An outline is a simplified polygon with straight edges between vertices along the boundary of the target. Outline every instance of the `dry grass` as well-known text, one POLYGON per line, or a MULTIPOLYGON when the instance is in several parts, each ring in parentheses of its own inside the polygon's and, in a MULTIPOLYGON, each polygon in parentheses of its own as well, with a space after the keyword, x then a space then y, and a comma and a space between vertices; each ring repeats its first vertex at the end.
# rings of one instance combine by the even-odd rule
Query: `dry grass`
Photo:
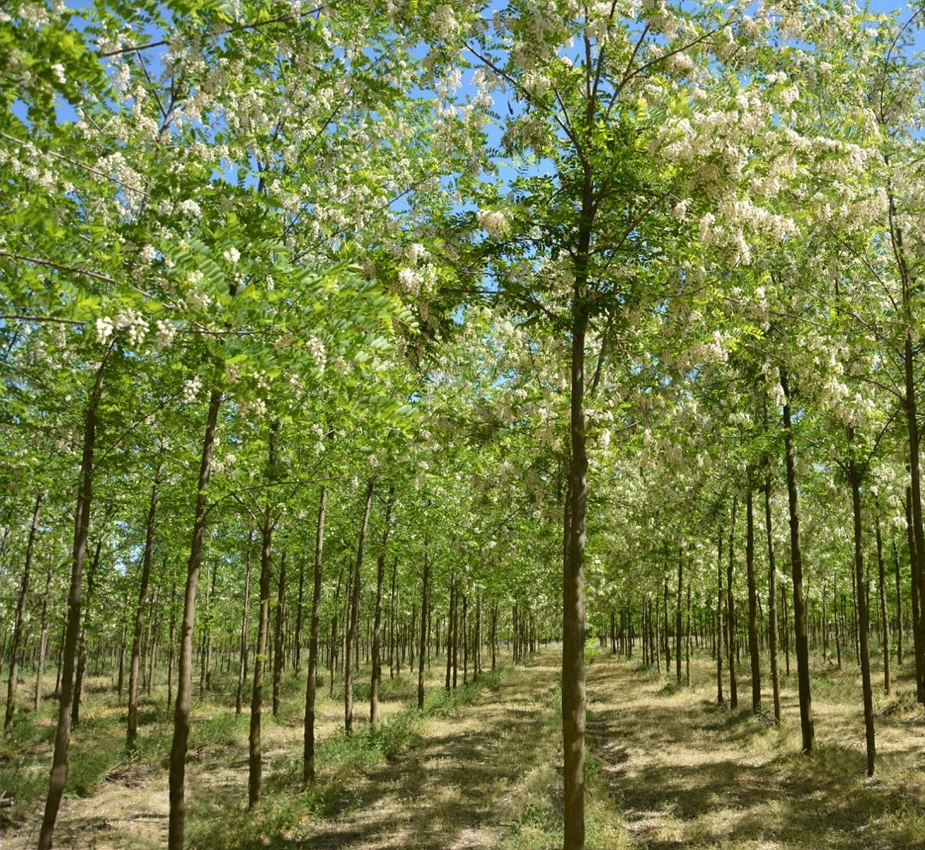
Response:
MULTIPOLYGON (((925 848, 924 796, 918 779, 925 764, 925 726, 913 703, 880 698, 877 721, 878 775, 867 781, 860 684, 853 670, 836 673, 820 669, 812 684, 817 748, 811 756, 800 756, 800 736, 795 674, 783 683, 783 721, 780 727, 751 712, 750 680, 739 681, 740 707, 737 711, 715 705, 715 669, 706 659, 694 663, 694 688, 678 688, 664 679, 609 658, 595 663, 589 673, 590 710, 589 731, 591 748, 599 752, 615 751, 608 770, 610 784, 636 846, 653 850, 717 848, 723 850, 818 850, 829 847, 850 850, 925 848)), ((903 682, 900 688, 908 692, 911 683, 903 682)))
MULTIPOLYGON (((447 696, 435 663, 424 717, 406 708, 416 689, 412 676, 387 683, 383 711, 389 721, 376 733, 362 727, 350 740, 341 736, 342 704, 338 695, 320 702, 320 780, 308 791, 299 790, 302 679, 288 681, 281 717, 264 716, 265 797, 259 812, 246 812, 248 715, 235 718, 226 693, 197 704, 188 769, 189 847, 205 850, 347 850, 500 848, 504 850, 555 850, 562 845, 562 793, 559 706, 559 652, 550 649, 530 662, 447 696)), ((736 711, 715 705, 715 672, 708 658, 693 661, 694 688, 681 687, 632 663, 598 653, 589 668, 588 761, 586 805, 587 850, 925 850, 925 724, 908 678, 899 681, 892 697, 877 696, 878 775, 867 781, 859 680, 854 670, 837 671, 819 664, 812 684, 818 748, 810 757, 801 756, 795 674, 784 681, 784 722, 779 726, 743 707, 736 711)), ((148 850, 164 845, 167 810, 166 758, 170 740, 170 712, 146 703, 139 754, 128 760, 122 748, 123 710, 100 685, 89 700, 74 746, 74 783, 59 820, 59 847, 148 850)), ((48 708, 37 716, 21 716, 15 738, 0 750, 5 778, 15 771, 27 797, 0 843, 5 850, 34 847, 50 749, 53 716, 48 708)), ((750 705, 750 684, 741 670, 740 705, 750 705)))

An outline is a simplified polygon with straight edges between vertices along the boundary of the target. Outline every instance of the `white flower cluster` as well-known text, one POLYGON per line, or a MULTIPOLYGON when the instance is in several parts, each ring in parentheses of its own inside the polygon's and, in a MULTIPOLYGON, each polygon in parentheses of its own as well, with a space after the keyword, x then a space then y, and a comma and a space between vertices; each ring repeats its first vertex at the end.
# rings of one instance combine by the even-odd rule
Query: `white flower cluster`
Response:
POLYGON ((195 401, 202 388, 202 383, 199 376, 194 376, 185 383, 181 396, 183 401, 189 404, 195 401))
POLYGON ((503 212, 499 211, 483 210, 479 210, 477 214, 477 220, 480 227, 485 230, 493 237, 499 237, 505 235, 508 230, 508 223, 503 212))
POLYGON ((119 314, 116 318, 116 326, 120 329, 127 329, 128 333, 129 343, 134 346, 139 344, 144 340, 149 328, 148 322, 136 311, 130 309, 119 314))
POLYGON ((101 345, 105 345, 112 334, 114 330, 114 324, 112 319, 106 315, 97 319, 95 323, 95 327, 97 336, 97 342, 101 345))
POLYGON ((448 41, 455 37, 459 30, 459 24, 456 20, 452 7, 448 5, 440 5, 432 12, 428 18, 428 26, 437 38, 444 41, 448 41))
POLYGON ((306 347, 313 358, 318 372, 323 374, 326 366, 326 350, 322 341, 314 337, 310 337, 306 342, 306 347))
POLYGON ((413 265, 417 264, 420 260, 424 260, 428 259, 430 255, 425 246, 419 243, 413 243, 405 249, 405 255, 410 263, 413 265))
POLYGON ((231 265, 235 265, 241 257, 240 252, 235 247, 231 247, 223 253, 223 257, 226 262, 231 265))
POLYGON ((400 287, 402 291, 411 295, 418 295, 420 291, 421 280, 421 274, 410 268, 404 268, 399 271, 398 280, 400 287))
POLYGON ((146 245, 140 249, 138 255, 140 260, 147 266, 151 266, 157 257, 157 251, 152 245, 146 245))
POLYGON ((177 211, 182 214, 194 217, 201 217, 202 211, 198 203, 190 199, 186 199, 179 203, 176 208, 177 211))
POLYGON ((155 337, 158 344, 163 347, 167 347, 172 343, 176 333, 176 329, 172 322, 168 320, 157 320, 155 328, 155 337))

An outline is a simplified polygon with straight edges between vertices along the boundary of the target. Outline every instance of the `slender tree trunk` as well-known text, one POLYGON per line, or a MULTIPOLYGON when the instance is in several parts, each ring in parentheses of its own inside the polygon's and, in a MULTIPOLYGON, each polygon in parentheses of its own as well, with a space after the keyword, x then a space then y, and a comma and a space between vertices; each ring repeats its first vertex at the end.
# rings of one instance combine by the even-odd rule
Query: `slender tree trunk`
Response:
POLYGON ((394 496, 394 485, 390 485, 388 494, 384 527, 381 545, 377 560, 377 585, 372 644, 372 667, 370 709, 370 724, 375 725, 377 721, 380 683, 381 683, 381 633, 382 603, 387 547, 394 496))
POLYGON ((245 579, 239 647, 239 659, 236 695, 236 714, 241 715, 243 706, 243 692, 247 671, 247 663, 249 651, 248 642, 250 593, 253 535, 253 530, 250 530, 245 555, 245 579))
MULTIPOLYGON (((253 809, 259 804, 262 787, 262 758, 261 747, 262 699, 268 648, 270 594, 272 574, 271 564, 274 524, 269 506, 265 513, 261 537, 262 541, 258 633, 252 686, 249 734, 249 808, 253 809)), ((271 467, 275 465, 275 444, 271 438, 271 467)))
POLYGON ((280 706, 280 693, 284 662, 284 632, 285 610, 286 570, 287 554, 284 550, 281 560, 279 576, 277 586, 277 604, 275 616, 274 643, 274 657, 272 693, 272 712, 274 717, 278 717, 280 706))
POLYGON ((780 724, 781 718, 780 686, 778 662, 778 627, 776 566, 771 505, 771 476, 769 467, 767 467, 764 485, 765 519, 769 565, 768 572, 769 599, 768 606, 768 639, 775 723, 780 724))
POLYGON ((685 633, 686 631, 685 642, 685 676, 686 686, 690 687, 691 682, 690 671, 691 649, 691 615, 692 599, 691 584, 688 580, 687 587, 686 624, 685 633))
POLYGON ((136 745, 138 730, 138 681, 141 640, 144 622, 144 609, 147 602, 147 594, 153 554, 155 522, 162 470, 162 462, 165 449, 162 442, 160 449, 160 454, 152 488, 146 523, 146 534, 142 560, 139 593, 134 622, 129 674, 128 717, 127 726, 127 749, 132 752, 136 745))
POLYGON ((40 492, 36 499, 29 533, 22 577, 15 615, 12 642, 10 653, 10 668, 8 682, 8 688, 4 729, 6 733, 11 732, 15 710, 18 679, 18 659, 20 646, 22 641, 23 625, 28 595, 30 575, 35 541, 44 494, 40 492))
POLYGON ((881 532, 879 518, 879 505, 878 512, 875 516, 875 528, 878 568, 881 630, 881 649, 883 656, 884 690, 885 694, 889 695, 891 690, 890 659, 890 629, 886 585, 885 567, 881 532))
POLYGON ((761 686, 760 655, 758 632, 757 592, 754 559, 755 542, 754 537, 754 522, 753 495, 751 484, 749 484, 746 500, 746 562, 748 593, 748 634, 751 671, 752 709, 755 713, 761 712, 761 686))
POLYGON ((730 708, 737 709, 736 645, 736 623, 734 601, 734 561, 735 549, 734 542, 737 508, 737 500, 734 495, 732 505, 731 523, 729 535, 729 546, 726 590, 727 598, 726 602, 728 663, 730 682, 730 708))
POLYGON ((38 658, 34 704, 34 711, 39 712, 42 696, 42 682, 45 666, 48 642, 48 603, 50 584, 52 573, 52 568, 50 564, 47 570, 43 595, 40 622, 40 644, 38 658))
POLYGON ((682 679, 682 667, 681 654, 683 623, 682 611, 683 591, 683 547, 679 546, 678 553, 677 587, 675 611, 675 645, 676 679, 677 684, 680 684, 682 679))
POLYGON ((76 727, 79 723, 79 713, 83 695, 83 687, 88 659, 87 633, 91 630, 91 613, 95 596, 96 578, 100 560, 103 537, 101 536, 97 542, 88 573, 86 603, 83 613, 83 623, 80 635, 74 693, 71 709, 71 724, 76 727))
POLYGON ((918 702, 925 702, 925 637, 923 637, 922 597, 916 575, 918 559, 915 535, 913 527, 912 504, 912 494, 911 487, 906 488, 906 513, 908 546, 911 572, 912 609, 913 619, 912 626, 916 676, 916 689, 918 702))
POLYGON ((70 713, 73 696, 74 671, 81 624, 81 590, 83 567, 86 555, 91 509, 97 410, 101 395, 103 373, 110 348, 97 370, 95 381, 88 400, 85 415, 79 490, 75 514, 75 530, 71 578, 68 600, 68 617, 63 639, 62 663, 58 665, 61 678, 58 718, 50 780, 37 850, 49 850, 52 845, 54 827, 67 779, 70 732, 70 713))
MULTIPOLYGON (((923 613, 925 606, 925 535, 922 512, 919 436, 917 414, 912 333, 910 329, 906 335, 904 346, 905 389, 909 450, 910 497, 912 526, 909 539, 914 541, 912 564, 913 581, 919 599, 918 638, 916 643, 917 665, 919 685, 917 692, 920 701, 925 702, 925 629, 923 613)), ((908 284, 904 279, 904 304, 908 305, 908 284)))
POLYGON ((724 535, 722 525, 719 530, 718 541, 717 570, 717 598, 716 630, 717 689, 717 704, 722 706, 725 702, 723 691, 723 667, 724 645, 723 635, 724 629, 724 618, 723 614, 724 604, 723 581, 723 541, 724 535))
POLYGON ((300 669, 302 642, 304 591, 306 558, 300 558, 299 569, 299 575, 298 596, 297 600, 295 632, 293 640, 293 670, 296 676, 298 676, 300 669))
POLYGON ((891 537, 891 544, 893 556, 896 593, 896 614, 897 660, 898 665, 902 666, 904 662, 904 627, 900 563, 896 544, 895 537, 891 537))
POLYGON ((345 731, 348 736, 353 733, 353 672, 354 658, 357 647, 357 630, 359 615, 360 583, 365 543, 374 491, 374 479, 368 482, 363 518, 360 531, 356 564, 354 574, 349 611, 347 637, 344 662, 345 684, 345 731))
POLYGON ((394 678, 396 667, 396 635, 395 631, 396 615, 396 591, 397 569, 397 557, 393 561, 393 566, 391 578, 391 587, 389 609, 389 619, 388 634, 389 648, 388 652, 389 662, 389 671, 390 679, 394 678))
POLYGON ((327 502, 327 488, 322 486, 320 493, 313 574, 312 609, 310 623, 308 666, 306 688, 306 703, 304 731, 303 782, 307 784, 315 780, 315 707, 317 691, 318 643, 321 604, 323 549, 327 502))
POLYGON ((780 373, 782 390, 786 399, 783 411, 790 526, 795 636, 802 739, 802 750, 804 754, 810 753, 815 745, 810 686, 809 655, 806 607, 803 594, 803 571, 799 520, 798 493, 796 484, 790 401, 789 379, 783 368, 780 373))
POLYGON ((168 850, 183 850, 184 842, 186 809, 185 802, 185 766, 190 726, 190 711, 193 663, 193 631, 195 620, 196 599, 202 558, 207 511, 207 495, 218 415, 222 398, 221 390, 215 389, 211 391, 197 489, 193 533, 187 571, 181 632, 173 739, 169 765, 169 803, 168 850))
POLYGON ((869 614, 863 558, 863 542, 860 488, 860 475, 855 462, 853 453, 854 429, 849 425, 847 432, 849 459, 849 477, 851 484, 854 527, 855 559, 855 576, 858 590, 857 595, 859 626, 860 657, 867 752, 867 776, 874 776, 876 751, 872 693, 872 685, 869 652, 869 614))
POLYGON ((429 587, 431 568, 430 556, 425 545, 424 569, 422 583, 420 643, 419 644, 417 701, 418 710, 423 712, 425 696, 424 680, 427 633, 428 614, 430 610, 429 595, 429 587))

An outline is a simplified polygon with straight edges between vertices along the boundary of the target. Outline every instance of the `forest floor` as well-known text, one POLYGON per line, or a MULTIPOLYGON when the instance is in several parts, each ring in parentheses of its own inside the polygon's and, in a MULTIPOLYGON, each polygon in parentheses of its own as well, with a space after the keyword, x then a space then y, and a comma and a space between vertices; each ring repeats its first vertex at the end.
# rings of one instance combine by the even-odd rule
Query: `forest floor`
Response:
MULTIPOLYGON (((694 687, 678 686, 671 678, 598 650, 589 668, 587 825, 590 850, 925 850, 925 718, 915 703, 911 680, 902 678, 890 698, 875 690, 878 755, 876 778, 867 780, 859 681, 854 666, 839 671, 817 659, 812 685, 818 747, 810 757, 801 756, 795 675, 783 678, 783 723, 776 727, 765 714, 753 715, 747 670, 740 673, 738 710, 716 705, 715 670, 707 658, 692 661, 694 687)), ((247 714, 237 717, 218 696, 198 705, 187 776, 188 846, 205 850, 337 850, 502 848, 506 850, 553 850, 561 845, 561 747, 559 743, 559 652, 551 647, 520 668, 507 667, 447 696, 435 662, 425 715, 405 708, 415 686, 411 675, 384 683, 384 723, 377 733, 363 725, 351 740, 342 736, 342 704, 326 696, 320 706, 319 780, 309 792, 298 792, 302 729, 298 695, 305 679, 291 679, 280 717, 264 719, 264 796, 259 812, 247 813, 247 714)), ((115 735, 124 712, 101 692, 90 696, 75 746, 71 789, 59 817, 56 846, 78 850, 148 850, 165 844, 167 807, 166 751, 169 747, 169 712, 150 708, 138 758, 126 760, 115 735)), ((3 750, 3 783, 11 776, 28 793, 23 771, 36 774, 34 799, 21 805, 0 836, 2 850, 34 848, 49 745, 50 712, 23 723, 15 750, 3 750)), ((361 685, 356 707, 358 717, 367 710, 361 685)))

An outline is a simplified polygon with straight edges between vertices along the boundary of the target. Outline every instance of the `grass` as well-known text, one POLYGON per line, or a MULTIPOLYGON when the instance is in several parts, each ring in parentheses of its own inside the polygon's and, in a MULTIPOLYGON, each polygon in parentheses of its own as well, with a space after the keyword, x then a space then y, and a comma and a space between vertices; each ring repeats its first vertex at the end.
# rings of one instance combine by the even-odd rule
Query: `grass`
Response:
MULTIPOLYGON (((415 850, 457 846, 528 850, 556 850, 562 843, 562 766, 558 653, 548 651, 526 667, 505 668, 447 693, 440 663, 430 672, 424 713, 416 711, 416 675, 382 681, 382 723, 373 729, 365 722, 366 700, 356 693, 354 735, 342 735, 343 689, 319 688, 317 779, 309 788, 301 788, 301 747, 304 676, 285 675, 279 718, 265 710, 263 724, 264 793, 258 811, 246 811, 248 713, 233 714, 234 682, 219 679, 214 692, 196 703, 187 771, 188 846, 208 850, 406 847, 415 850)), ((846 663, 842 671, 815 658, 812 678, 817 745, 810 757, 801 755, 795 672, 782 678, 784 717, 779 727, 769 719, 770 695, 765 682, 763 715, 751 713, 748 669, 739 667, 739 709, 715 705, 715 666, 699 654, 692 659, 693 688, 598 650, 588 670, 586 824, 587 850, 868 850, 925 850, 925 789, 919 780, 925 765, 925 728, 907 664, 888 697, 874 678, 879 770, 873 782, 866 779, 859 673, 846 663)), ((124 751, 124 709, 109 691, 95 687, 89 694, 74 738, 62 846, 149 849, 162 845, 166 811, 166 766, 172 735, 172 714, 159 693, 141 702, 142 725, 135 754, 124 751)), ((39 713, 19 713, 13 736, 0 742, 3 788, 17 796, 12 833, 3 833, 4 850, 31 847, 30 829, 46 789, 55 709, 50 699, 39 713)))

